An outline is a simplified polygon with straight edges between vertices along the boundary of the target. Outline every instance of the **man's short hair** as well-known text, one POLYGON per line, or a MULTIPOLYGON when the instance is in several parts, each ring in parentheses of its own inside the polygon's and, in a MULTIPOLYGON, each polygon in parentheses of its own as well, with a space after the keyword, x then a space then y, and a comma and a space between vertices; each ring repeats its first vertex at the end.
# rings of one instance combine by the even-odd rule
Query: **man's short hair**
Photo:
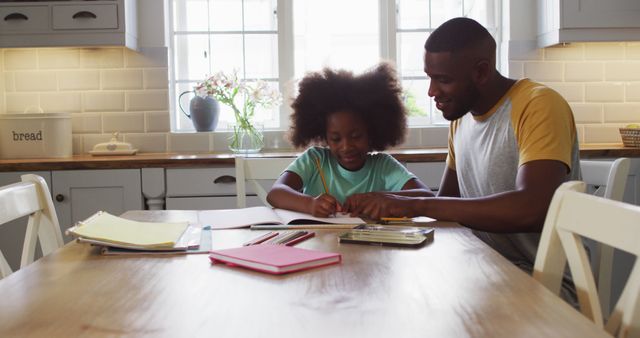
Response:
POLYGON ((474 46, 487 40, 491 42, 494 50, 496 45, 495 41, 486 28, 474 20, 469 18, 461 17, 449 19, 432 32, 428 38, 424 46, 426 51, 435 53, 442 52, 450 52, 455 53, 474 46))

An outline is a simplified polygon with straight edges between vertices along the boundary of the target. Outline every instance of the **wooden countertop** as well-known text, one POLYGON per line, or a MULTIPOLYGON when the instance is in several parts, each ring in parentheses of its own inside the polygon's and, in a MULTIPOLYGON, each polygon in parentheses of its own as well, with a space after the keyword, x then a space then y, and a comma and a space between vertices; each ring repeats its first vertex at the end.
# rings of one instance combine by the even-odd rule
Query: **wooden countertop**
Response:
MULTIPOLYGON (((198 167, 227 166, 234 163, 234 155, 230 153, 142 153, 129 156, 107 156, 75 155, 70 158, 24 159, 16 159, 0 160, 0 172, 51 170, 107 169, 154 168, 175 168, 198 167)), ((640 148, 632 148, 624 147, 620 144, 590 144, 581 146, 581 158, 588 158, 640 157, 640 148)), ((419 149, 401 149, 389 151, 397 160, 404 162, 440 162, 445 160, 447 152, 445 148, 421 148, 419 149)), ((289 157, 297 155, 301 152, 291 151, 266 151, 262 153, 249 156, 256 157, 289 157)))

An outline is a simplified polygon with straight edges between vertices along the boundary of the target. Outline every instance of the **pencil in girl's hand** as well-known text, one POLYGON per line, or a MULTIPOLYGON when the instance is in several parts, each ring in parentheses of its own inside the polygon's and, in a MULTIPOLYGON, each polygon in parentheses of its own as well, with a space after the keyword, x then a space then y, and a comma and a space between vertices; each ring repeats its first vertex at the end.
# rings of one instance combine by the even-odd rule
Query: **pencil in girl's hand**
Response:
POLYGON ((327 185, 323 172, 322 168, 320 164, 319 158, 315 157, 315 160, 318 172, 319 172, 320 177, 323 184, 324 188, 326 194, 329 194, 328 186, 327 185))

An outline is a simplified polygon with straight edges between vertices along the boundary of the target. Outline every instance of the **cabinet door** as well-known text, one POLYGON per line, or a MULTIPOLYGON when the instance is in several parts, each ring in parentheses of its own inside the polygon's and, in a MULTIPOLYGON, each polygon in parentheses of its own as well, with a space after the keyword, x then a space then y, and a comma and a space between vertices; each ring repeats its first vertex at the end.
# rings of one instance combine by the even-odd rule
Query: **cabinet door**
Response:
POLYGON ((562 3, 561 13, 562 17, 561 28, 636 28, 640 26, 640 2, 636 0, 609 0, 605 1, 599 0, 564 0, 562 3))
MULTIPOLYGON (((26 231, 28 216, 23 217, 0 226, 0 249, 11 267, 14 272, 19 268, 22 249, 26 231)), ((4 172, 0 173, 0 186, 4 186, 22 181, 20 175, 29 174, 34 174, 43 177, 50 188, 51 186, 51 174, 47 171, 40 171, 36 172, 4 172)), ((41 258, 41 252, 38 247, 36 251, 35 259, 41 258)))
MULTIPOLYGON (((89 170, 67 171, 52 171, 52 193, 62 232, 77 222, 85 219, 101 209, 117 216, 128 210, 138 210, 143 209, 143 201, 141 187, 141 178, 140 169, 121 169, 117 170, 89 170)), ((69 237, 65 237, 65 241, 71 240, 69 237)))

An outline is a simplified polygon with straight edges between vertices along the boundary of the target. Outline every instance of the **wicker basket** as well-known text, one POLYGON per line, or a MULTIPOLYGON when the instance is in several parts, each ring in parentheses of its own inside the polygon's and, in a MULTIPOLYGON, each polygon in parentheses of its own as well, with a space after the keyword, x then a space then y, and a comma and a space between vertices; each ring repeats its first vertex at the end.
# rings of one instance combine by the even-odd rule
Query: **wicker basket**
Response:
POLYGON ((625 147, 640 147, 640 128, 619 128, 620 132, 623 143, 625 147))

